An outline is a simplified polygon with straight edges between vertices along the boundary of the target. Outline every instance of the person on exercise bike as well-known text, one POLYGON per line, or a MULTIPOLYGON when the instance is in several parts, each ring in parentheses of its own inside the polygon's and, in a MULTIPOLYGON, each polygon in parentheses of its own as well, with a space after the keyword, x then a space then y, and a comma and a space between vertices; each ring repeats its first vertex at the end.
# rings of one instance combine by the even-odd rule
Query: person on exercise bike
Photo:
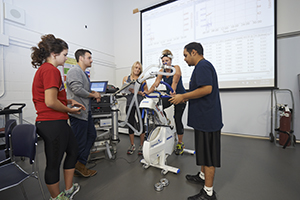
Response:
MULTIPOLYGON (((175 92, 171 92, 167 87, 167 93, 172 96, 176 94, 182 94, 186 93, 182 81, 182 76, 180 68, 178 65, 173 65, 173 66, 176 70, 175 74, 172 76, 168 76, 158 75, 154 83, 147 92, 146 90, 144 93, 149 94, 153 92, 159 85, 162 80, 170 85, 174 91, 175 92)), ((181 104, 174 105, 175 125, 178 138, 178 144, 176 145, 175 154, 180 156, 183 152, 185 147, 183 142, 184 126, 183 128, 182 118, 186 105, 186 103, 179 103, 181 104)), ((160 57, 163 65, 172 66, 172 64, 173 55, 171 51, 167 49, 165 49, 162 53, 161 57, 160 57)), ((162 98, 163 105, 163 109, 165 109, 171 106, 172 105, 169 101, 170 98, 162 98)), ((159 71, 162 71, 170 73, 173 71, 170 69, 162 69, 159 71)))

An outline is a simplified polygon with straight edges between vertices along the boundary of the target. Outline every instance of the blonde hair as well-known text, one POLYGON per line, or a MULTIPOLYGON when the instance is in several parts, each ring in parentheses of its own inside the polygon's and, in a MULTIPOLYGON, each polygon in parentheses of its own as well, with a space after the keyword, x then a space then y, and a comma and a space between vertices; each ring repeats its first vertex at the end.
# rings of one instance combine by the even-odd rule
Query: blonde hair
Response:
POLYGON ((134 62, 131 68, 131 72, 130 75, 131 77, 133 75, 133 71, 136 65, 139 64, 140 66, 140 74, 138 75, 142 74, 143 70, 142 68, 142 64, 138 61, 134 62))
POLYGON ((173 56, 172 52, 168 49, 166 49, 162 51, 162 54, 161 59, 164 57, 169 57, 172 61, 173 56), (171 56, 168 56, 169 55, 171 56))

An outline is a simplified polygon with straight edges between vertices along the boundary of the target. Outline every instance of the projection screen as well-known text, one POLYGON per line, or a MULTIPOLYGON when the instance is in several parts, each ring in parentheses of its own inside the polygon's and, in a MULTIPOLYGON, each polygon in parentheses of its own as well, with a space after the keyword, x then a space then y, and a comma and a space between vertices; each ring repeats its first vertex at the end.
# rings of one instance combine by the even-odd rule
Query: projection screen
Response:
MULTIPOLYGON (((159 64, 161 53, 164 49, 168 49, 172 51, 174 57, 172 63, 174 65, 179 65, 181 69, 184 86, 188 90, 190 77, 194 67, 190 67, 185 63, 183 55, 183 49, 185 45, 191 42, 199 42, 203 45, 204 51, 204 58, 210 61, 214 66, 218 75, 220 89, 274 88, 277 84, 276 75, 276 0, 180 0, 176 1, 167 1, 141 11, 141 60, 144 68, 152 64, 159 64)), ((147 82, 150 87, 154 81, 153 79, 147 82)))

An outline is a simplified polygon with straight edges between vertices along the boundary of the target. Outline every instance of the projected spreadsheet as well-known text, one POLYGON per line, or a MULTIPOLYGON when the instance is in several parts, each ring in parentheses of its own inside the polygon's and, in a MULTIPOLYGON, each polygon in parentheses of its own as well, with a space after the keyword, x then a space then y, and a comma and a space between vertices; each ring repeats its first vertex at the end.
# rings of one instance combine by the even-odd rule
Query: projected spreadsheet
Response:
POLYGON ((142 39, 142 57, 144 68, 151 64, 156 64, 159 62, 160 52, 165 49, 170 49, 174 55, 173 64, 178 64, 181 68, 183 81, 186 88, 188 88, 189 79, 194 67, 188 67, 184 61, 183 52, 183 47, 188 43, 194 41, 200 42, 204 48, 204 57, 214 65, 218 74, 220 87, 241 87, 254 85, 259 87, 262 86, 266 87, 274 85, 274 67, 275 63, 274 54, 274 5, 273 1, 265 0, 217 0, 195 1, 174 1, 171 6, 166 7, 161 7, 152 12, 144 12, 143 17, 142 28, 143 32, 142 39))

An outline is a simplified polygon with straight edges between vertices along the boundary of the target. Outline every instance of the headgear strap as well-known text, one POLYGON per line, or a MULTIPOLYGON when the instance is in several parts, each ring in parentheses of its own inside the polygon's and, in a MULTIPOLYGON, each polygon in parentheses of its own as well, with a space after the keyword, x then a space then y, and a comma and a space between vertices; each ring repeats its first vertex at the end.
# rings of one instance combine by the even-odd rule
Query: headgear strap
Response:
POLYGON ((171 59, 173 59, 173 56, 170 54, 164 54, 160 57, 162 60, 163 57, 167 57, 171 59))

